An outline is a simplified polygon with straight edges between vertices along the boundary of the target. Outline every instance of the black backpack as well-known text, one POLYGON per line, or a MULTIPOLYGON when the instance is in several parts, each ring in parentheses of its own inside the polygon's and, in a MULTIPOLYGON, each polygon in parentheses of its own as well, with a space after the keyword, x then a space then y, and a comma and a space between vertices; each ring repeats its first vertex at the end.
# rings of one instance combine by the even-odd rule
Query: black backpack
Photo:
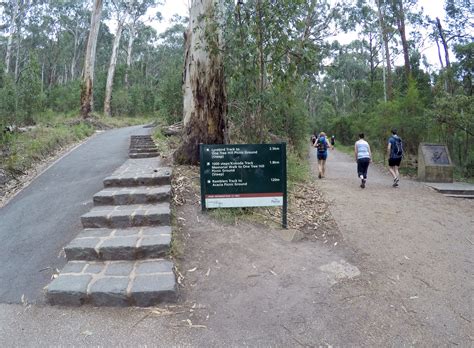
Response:
POLYGON ((397 136, 392 136, 392 137, 395 141, 396 142, 392 143, 391 154, 391 158, 396 158, 394 159, 402 158, 403 156, 403 143, 401 138, 397 136))
POLYGON ((325 137, 320 137, 317 141, 316 148, 317 146, 318 153, 324 153, 327 149, 327 142, 325 137))

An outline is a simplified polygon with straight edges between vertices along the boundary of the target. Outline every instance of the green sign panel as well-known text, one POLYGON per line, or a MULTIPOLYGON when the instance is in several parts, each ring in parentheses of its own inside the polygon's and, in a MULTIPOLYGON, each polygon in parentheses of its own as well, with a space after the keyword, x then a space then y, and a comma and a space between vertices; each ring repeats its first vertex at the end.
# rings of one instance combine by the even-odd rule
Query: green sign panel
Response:
POLYGON ((273 206, 282 206, 286 221, 286 144, 235 144, 233 145, 201 145, 200 150, 201 188, 202 209, 211 208, 273 206))

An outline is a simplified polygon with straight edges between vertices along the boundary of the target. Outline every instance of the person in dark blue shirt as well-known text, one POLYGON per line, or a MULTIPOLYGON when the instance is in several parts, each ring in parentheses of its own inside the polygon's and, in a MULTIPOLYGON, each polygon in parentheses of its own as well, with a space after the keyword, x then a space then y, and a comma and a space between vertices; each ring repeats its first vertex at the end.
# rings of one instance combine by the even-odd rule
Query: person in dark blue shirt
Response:
POLYGON ((319 135, 319 136, 314 145, 315 148, 317 148, 318 167, 319 175, 318 173, 318 178, 320 179, 325 177, 325 166, 327 158, 329 145, 326 135, 323 131, 319 135))
POLYGON ((388 141, 388 145, 387 150, 388 158, 389 171, 393 178, 393 187, 398 187, 400 179, 399 168, 403 155, 403 147, 401 138, 397 135, 397 129, 392 129, 391 131, 392 135, 390 137, 388 141))

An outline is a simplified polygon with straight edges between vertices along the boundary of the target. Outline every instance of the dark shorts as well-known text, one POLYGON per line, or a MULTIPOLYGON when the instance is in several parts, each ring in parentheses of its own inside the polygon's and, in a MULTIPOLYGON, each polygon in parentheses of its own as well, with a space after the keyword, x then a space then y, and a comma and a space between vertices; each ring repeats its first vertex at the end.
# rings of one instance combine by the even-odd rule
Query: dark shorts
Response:
POLYGON ((327 158, 327 153, 322 153, 324 154, 317 153, 317 159, 320 160, 326 160, 327 158))
POLYGON ((389 166, 392 167, 396 166, 400 166, 400 165, 402 158, 389 158, 388 163, 389 166))

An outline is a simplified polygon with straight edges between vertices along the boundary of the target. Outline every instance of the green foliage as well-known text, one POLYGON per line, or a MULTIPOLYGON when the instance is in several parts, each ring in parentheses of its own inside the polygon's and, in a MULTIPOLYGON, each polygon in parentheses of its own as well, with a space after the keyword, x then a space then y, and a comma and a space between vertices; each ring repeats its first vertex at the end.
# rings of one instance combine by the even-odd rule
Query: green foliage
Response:
POLYGON ((10 125, 16 122, 16 93, 15 86, 14 82, 10 76, 4 76, 2 79, 2 85, 0 89, 0 125, 3 129, 6 125, 10 125))
POLYGON ((22 73, 19 80, 17 97, 18 103, 18 113, 21 115, 22 123, 27 124, 35 124, 34 115, 44 110, 45 96, 41 90, 41 81, 40 68, 36 57, 33 53, 30 57, 29 63, 26 68, 22 73))
POLYGON ((94 130, 89 124, 79 124, 74 126, 58 125, 55 127, 44 127, 40 126, 28 133, 15 134, 10 146, 10 155, 4 161, 3 168, 13 173, 25 172, 33 166, 37 162, 45 159, 50 156, 61 148, 71 143, 82 139, 92 134, 94 130))
POLYGON ((54 86, 49 92, 47 98, 47 103, 48 107, 52 110, 56 112, 65 112, 74 111, 78 112, 80 107, 80 89, 81 85, 79 80, 74 80, 64 85, 58 86, 54 86))
POLYGON ((310 168, 308 162, 303 159, 299 154, 294 151, 287 151, 287 172, 288 186, 288 190, 291 190, 294 184, 304 182, 310 179, 310 168))
POLYGON ((157 94, 156 107, 165 118, 169 124, 176 123, 182 119, 183 111, 183 100, 181 76, 182 74, 182 65, 170 64, 168 69, 164 74, 160 82, 157 94))

